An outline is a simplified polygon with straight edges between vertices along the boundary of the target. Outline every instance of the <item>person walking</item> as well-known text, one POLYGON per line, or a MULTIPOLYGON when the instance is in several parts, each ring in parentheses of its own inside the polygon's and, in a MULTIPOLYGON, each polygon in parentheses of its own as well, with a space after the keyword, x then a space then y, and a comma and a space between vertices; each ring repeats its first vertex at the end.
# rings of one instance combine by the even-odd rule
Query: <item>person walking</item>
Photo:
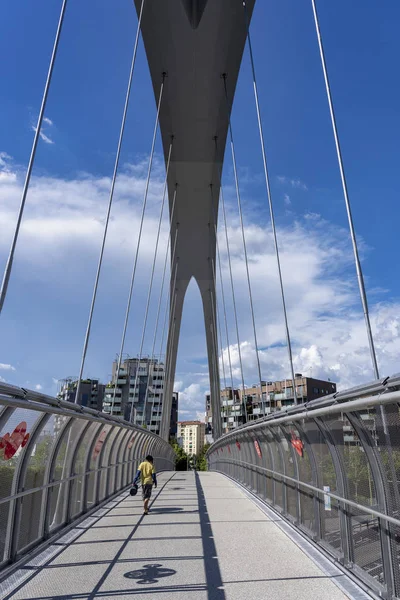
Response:
POLYGON ((149 502, 151 497, 153 484, 156 489, 157 487, 157 481, 153 458, 151 455, 147 455, 145 460, 139 466, 134 480, 132 485, 136 485, 140 478, 141 481, 142 489, 142 497, 144 504, 144 515, 148 515, 149 511, 149 502))

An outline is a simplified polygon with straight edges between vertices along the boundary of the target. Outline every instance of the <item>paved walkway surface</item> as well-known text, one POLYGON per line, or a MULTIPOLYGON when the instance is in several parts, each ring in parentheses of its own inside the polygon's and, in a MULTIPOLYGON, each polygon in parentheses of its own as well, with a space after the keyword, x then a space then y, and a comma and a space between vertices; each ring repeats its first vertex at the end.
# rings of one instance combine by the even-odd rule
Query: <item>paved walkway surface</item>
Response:
POLYGON ((90 600, 95 599, 112 600, 270 600, 274 599, 341 600, 348 598, 333 581, 340 576, 322 571, 310 557, 278 527, 279 518, 263 511, 241 488, 220 474, 210 473, 177 472, 160 474, 149 516, 143 516, 141 498, 123 494, 75 528, 16 573, 12 591, 3 587, 1 597, 12 600, 90 600))

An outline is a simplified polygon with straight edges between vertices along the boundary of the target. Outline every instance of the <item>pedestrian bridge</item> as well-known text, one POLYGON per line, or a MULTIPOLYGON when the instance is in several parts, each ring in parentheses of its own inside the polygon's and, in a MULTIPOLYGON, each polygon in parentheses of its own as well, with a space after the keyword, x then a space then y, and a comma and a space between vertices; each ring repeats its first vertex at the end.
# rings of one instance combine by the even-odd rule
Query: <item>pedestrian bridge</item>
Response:
MULTIPOLYGON (((400 599, 400 436, 400 378, 381 377, 378 366, 322 42, 314 0, 312 4, 362 306, 375 381, 369 385, 297 405, 296 379, 265 142, 250 32, 254 0, 134 0, 138 24, 102 234, 75 395, 75 404, 0 382, 0 597, 5 600, 184 599, 231 600, 379 598, 400 599), (80 395, 109 226, 140 33, 143 38, 157 107, 138 231, 132 234, 135 248, 120 347, 107 414, 80 406, 80 395), (231 114, 244 46, 248 44, 268 214, 275 257, 294 407, 276 412, 262 376, 244 226, 231 114), (174 452, 168 442, 177 353, 186 292, 192 278, 197 282, 201 296, 206 338, 214 443, 208 451, 208 473, 175 472, 174 452), (139 351, 139 365, 121 415, 130 415, 129 421, 116 416, 120 401, 117 392, 141 246, 158 126, 161 131, 166 173, 139 351), (230 248, 222 185, 223 165, 227 138, 231 153, 245 268, 259 390, 249 398, 245 386, 230 248), (134 423, 152 426, 148 416, 150 381, 140 381, 140 360, 145 354, 145 339, 166 196, 169 203, 169 230, 151 356, 165 356, 165 380, 156 403, 162 410, 160 436, 134 423), (154 456, 159 479, 148 516, 143 516, 140 497, 131 498, 128 491, 139 462, 148 452, 154 456), (223 215, 229 283, 225 289, 218 239, 219 206, 223 215), (221 404, 226 411, 240 379, 242 414, 229 413, 226 428, 222 426, 221 404), (236 339, 231 345, 224 295, 230 287, 236 339), (164 288, 168 291, 159 353, 155 351, 164 288), (265 417, 249 422, 247 403, 265 417), (237 350, 239 369, 232 368, 230 348, 237 350), (223 406, 220 366, 229 402, 223 406), (226 347, 224 352, 220 308, 224 316, 226 347), (221 293, 217 294, 218 270, 221 293)), ((0 312, 6 302, 37 149, 49 91, 68 1, 63 1, 16 222, 0 290, 0 312)), ((49 353, 54 345, 49 336, 49 353)))
POLYGON ((2 597, 22 600, 79 599, 156 598, 206 600, 212 598, 216 600, 296 598, 305 599, 326 597, 332 600, 342 600, 348 596, 338 587, 346 577, 334 566, 315 563, 306 545, 292 541, 280 526, 282 521, 276 514, 259 505, 242 489, 219 473, 164 472, 159 477, 159 483, 153 497, 150 514, 143 517, 142 503, 139 497, 133 498, 125 492, 119 494, 91 516, 80 523, 17 571, 14 577, 4 583, 2 597))
POLYGON ((158 436, 121 419, 6 384, 0 384, 0 505, 1 599, 38 599, 151 598, 257 599, 278 598, 399 598, 399 448, 398 444, 400 388, 400 378, 388 379, 277 413, 241 427, 219 438, 208 451, 209 472, 175 472, 172 447, 158 436), (129 488, 139 461, 148 453, 154 454, 160 482, 153 494, 150 514, 144 517, 141 498, 129 496, 129 488))

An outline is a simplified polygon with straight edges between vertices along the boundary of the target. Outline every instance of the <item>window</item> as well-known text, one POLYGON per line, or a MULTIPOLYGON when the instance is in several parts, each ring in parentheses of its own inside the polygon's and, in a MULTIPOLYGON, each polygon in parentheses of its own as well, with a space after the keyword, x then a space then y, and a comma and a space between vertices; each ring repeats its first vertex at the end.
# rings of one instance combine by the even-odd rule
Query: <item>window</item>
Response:
POLYGON ((315 387, 314 386, 313 391, 316 395, 317 394, 319 393, 319 389, 315 387))

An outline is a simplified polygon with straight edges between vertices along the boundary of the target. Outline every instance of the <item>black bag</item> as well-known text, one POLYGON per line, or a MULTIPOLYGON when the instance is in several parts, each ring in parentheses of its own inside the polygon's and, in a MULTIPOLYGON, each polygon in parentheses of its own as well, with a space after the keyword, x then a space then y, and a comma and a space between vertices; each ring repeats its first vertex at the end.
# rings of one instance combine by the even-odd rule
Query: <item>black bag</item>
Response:
POLYGON ((137 484, 133 484, 132 488, 130 490, 130 494, 131 496, 135 496, 137 494, 138 490, 138 486, 137 484))

